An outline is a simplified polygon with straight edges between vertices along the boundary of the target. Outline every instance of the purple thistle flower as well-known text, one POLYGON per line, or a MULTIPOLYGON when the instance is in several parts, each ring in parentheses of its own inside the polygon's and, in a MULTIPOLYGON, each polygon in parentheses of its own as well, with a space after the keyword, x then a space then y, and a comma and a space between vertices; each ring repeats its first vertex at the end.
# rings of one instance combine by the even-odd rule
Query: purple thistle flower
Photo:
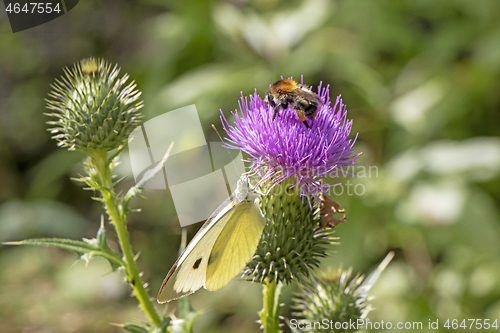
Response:
POLYGON ((309 202, 310 194, 317 198, 319 192, 327 192, 328 188, 339 184, 330 185, 322 179, 327 175, 337 177, 337 169, 355 164, 356 159, 360 153, 355 154, 353 146, 356 139, 348 139, 352 125, 352 120, 347 120, 347 111, 339 94, 332 108, 329 93, 329 86, 322 88, 321 83, 318 87, 318 95, 324 104, 319 107, 315 119, 308 121, 310 128, 306 128, 299 119, 295 110, 289 108, 280 112, 273 122, 272 117, 273 111, 256 92, 250 96, 250 101, 242 95, 239 105, 240 112, 236 111, 232 113, 235 118, 235 124, 231 126, 222 113, 221 119, 223 126, 229 137, 226 147, 234 149, 240 149, 249 154, 250 158, 244 161, 252 163, 251 168, 262 176, 262 182, 266 182, 272 187, 288 179, 292 181, 292 187, 300 186, 300 196, 306 196, 309 202))

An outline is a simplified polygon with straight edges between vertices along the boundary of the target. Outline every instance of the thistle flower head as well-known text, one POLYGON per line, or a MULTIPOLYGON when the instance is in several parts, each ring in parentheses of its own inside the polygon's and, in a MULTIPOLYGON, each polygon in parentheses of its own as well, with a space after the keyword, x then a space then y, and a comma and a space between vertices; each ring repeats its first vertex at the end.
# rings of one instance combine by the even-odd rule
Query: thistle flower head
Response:
POLYGON ((305 127, 298 117, 296 112, 290 108, 284 110, 272 121, 273 110, 256 92, 248 99, 242 95, 239 105, 240 112, 234 112, 235 124, 231 125, 222 114, 223 125, 229 137, 227 146, 231 148, 240 149, 251 155, 247 161, 252 163, 251 168, 260 173, 263 178, 271 187, 287 179, 292 180, 292 187, 298 186, 300 190, 300 195, 307 198, 311 195, 318 198, 318 192, 326 192, 331 185, 321 179, 327 175, 336 176, 336 169, 354 164, 356 159, 359 154, 355 154, 353 147, 355 140, 348 139, 352 125, 352 120, 348 120, 346 109, 339 94, 334 105, 331 105, 328 86, 323 89, 320 83, 316 91, 323 104, 318 109, 316 117, 310 123, 310 128, 305 127))
POLYGON ((56 119, 47 123, 53 126, 50 131, 60 146, 89 153, 100 151, 110 151, 126 143, 129 135, 135 127, 139 125, 142 116, 139 110, 142 106, 142 102, 138 101, 141 94, 136 88, 136 84, 132 82, 123 88, 129 77, 126 73, 119 79, 120 69, 117 65, 113 66, 102 59, 86 58, 75 64, 72 69, 66 68, 63 76, 52 85, 53 91, 48 95, 51 99, 47 101, 47 108, 54 112, 46 114, 56 119))

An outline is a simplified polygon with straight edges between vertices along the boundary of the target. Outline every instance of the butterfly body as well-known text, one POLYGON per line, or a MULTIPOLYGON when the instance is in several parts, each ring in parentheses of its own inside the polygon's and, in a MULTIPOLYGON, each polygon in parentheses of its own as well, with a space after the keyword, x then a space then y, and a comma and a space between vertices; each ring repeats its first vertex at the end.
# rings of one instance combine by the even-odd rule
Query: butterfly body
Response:
POLYGON ((217 290, 226 285, 241 271, 246 263, 250 261, 256 249, 265 224, 265 219, 260 212, 258 194, 250 185, 248 177, 245 173, 238 181, 237 187, 233 194, 219 206, 203 225, 170 270, 163 282, 157 298, 158 302, 162 303, 171 301, 192 293, 204 286, 208 290, 217 290))

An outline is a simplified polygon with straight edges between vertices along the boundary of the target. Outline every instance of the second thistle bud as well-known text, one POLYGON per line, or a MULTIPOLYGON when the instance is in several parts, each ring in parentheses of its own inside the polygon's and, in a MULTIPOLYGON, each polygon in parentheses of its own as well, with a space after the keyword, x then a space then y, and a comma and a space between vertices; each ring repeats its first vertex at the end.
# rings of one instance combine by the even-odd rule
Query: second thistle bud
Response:
POLYGON ((141 92, 136 89, 136 85, 133 81, 123 88, 129 77, 126 73, 119 79, 120 69, 117 65, 113 66, 102 59, 86 58, 75 64, 71 69, 67 68, 64 70, 65 74, 52 85, 53 90, 48 96, 52 99, 47 100, 47 108, 54 112, 48 114, 56 119, 47 123, 53 126, 50 130, 60 146, 89 153, 110 151, 126 143, 129 135, 136 126, 140 125, 142 114, 138 111, 143 105, 139 99, 141 92))
POLYGON ((294 307, 297 311, 295 315, 302 317, 305 323, 321 321, 325 320, 330 323, 330 327, 305 329, 305 332, 332 332, 334 327, 336 332, 354 332, 358 329, 345 328, 342 324, 355 322, 359 319, 365 317, 370 310, 367 302, 366 291, 361 287, 365 277, 358 274, 352 278, 352 268, 344 271, 341 268, 335 271, 330 269, 320 272, 312 279, 310 283, 301 285, 301 289, 294 301, 294 307))

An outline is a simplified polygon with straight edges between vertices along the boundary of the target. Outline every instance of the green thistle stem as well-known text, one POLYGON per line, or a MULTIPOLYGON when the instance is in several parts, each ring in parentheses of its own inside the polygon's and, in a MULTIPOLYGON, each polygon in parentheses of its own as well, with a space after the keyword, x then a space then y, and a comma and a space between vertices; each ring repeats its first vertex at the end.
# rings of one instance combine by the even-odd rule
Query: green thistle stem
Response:
POLYGON ((278 333, 282 331, 279 328, 279 298, 281 291, 282 284, 277 282, 275 278, 274 280, 270 282, 267 279, 263 286, 263 308, 260 312, 260 318, 264 333, 278 333))
POLYGON ((129 238, 125 214, 122 210, 112 186, 113 184, 110 165, 105 152, 99 152, 92 155, 92 163, 96 169, 96 175, 99 179, 99 183, 101 187, 100 191, 103 197, 103 201, 111 222, 116 230, 120 246, 125 259, 127 280, 133 286, 134 295, 138 300, 142 309, 148 318, 155 326, 159 326, 162 322, 154 307, 146 290, 135 261, 134 256, 129 238))

